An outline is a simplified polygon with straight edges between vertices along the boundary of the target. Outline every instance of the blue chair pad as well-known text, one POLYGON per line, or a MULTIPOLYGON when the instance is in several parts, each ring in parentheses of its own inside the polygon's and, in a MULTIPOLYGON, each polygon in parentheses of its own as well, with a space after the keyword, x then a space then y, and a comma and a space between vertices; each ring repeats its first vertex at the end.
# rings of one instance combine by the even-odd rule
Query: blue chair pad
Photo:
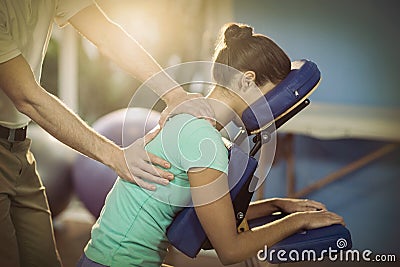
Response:
POLYGON ((313 90, 320 80, 321 76, 320 72, 316 64, 307 60, 301 60, 305 63, 300 68, 291 70, 287 77, 277 85, 262 98, 259 99, 249 106, 242 114, 242 120, 248 131, 251 132, 257 130, 270 123, 298 103, 313 90))

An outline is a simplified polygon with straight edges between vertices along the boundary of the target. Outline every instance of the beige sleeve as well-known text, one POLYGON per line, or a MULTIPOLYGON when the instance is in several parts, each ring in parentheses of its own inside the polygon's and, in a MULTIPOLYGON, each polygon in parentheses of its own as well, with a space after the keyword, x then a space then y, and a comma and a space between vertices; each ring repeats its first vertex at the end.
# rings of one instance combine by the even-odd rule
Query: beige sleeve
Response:
POLYGON ((58 26, 62 27, 68 24, 68 20, 73 16, 83 9, 93 4, 95 4, 95 0, 58 0, 57 7, 56 5, 56 10, 55 21, 58 26))
POLYGON ((11 29, 9 28, 10 26, 8 22, 8 14, 4 11, 6 10, 4 2, 0 2, 0 63, 6 62, 7 61, 21 54, 21 52, 18 47, 11 34, 11 29))

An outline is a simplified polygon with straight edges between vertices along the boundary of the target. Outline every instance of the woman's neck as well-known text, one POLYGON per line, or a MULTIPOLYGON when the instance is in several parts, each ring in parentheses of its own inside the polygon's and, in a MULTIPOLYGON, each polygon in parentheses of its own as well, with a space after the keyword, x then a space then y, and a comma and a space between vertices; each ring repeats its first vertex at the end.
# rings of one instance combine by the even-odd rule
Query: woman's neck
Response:
POLYGON ((246 108, 269 91, 273 89, 275 85, 269 82, 260 88, 256 87, 248 90, 240 96, 230 91, 226 92, 227 89, 216 88, 209 93, 206 97, 209 103, 214 110, 215 116, 217 123, 217 129, 220 130, 228 124, 231 120, 241 121, 242 114, 246 108))
MULTIPOLYGON (((217 129, 220 130, 225 127, 228 123, 238 116, 238 114, 232 105, 233 105, 231 97, 227 95, 222 94, 219 90, 212 90, 206 97, 206 98, 213 109, 214 111, 215 117, 217 124, 217 129)), ((241 116, 242 111, 239 116, 241 116)))

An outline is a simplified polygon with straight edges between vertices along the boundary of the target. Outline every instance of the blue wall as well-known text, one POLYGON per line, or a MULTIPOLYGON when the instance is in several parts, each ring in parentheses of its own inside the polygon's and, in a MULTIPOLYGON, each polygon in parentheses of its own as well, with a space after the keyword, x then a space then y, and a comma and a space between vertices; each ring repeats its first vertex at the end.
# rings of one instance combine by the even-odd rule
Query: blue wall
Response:
POLYGON ((234 11, 235 21, 252 25, 256 32, 266 34, 276 41, 289 55, 291 59, 309 58, 317 63, 323 75, 323 82, 312 98, 313 100, 332 103, 383 106, 400 107, 400 96, 399 89, 400 79, 399 70, 400 54, 398 50, 400 46, 400 36, 398 28, 398 1, 381 1, 365 0, 351 1, 337 0, 333 1, 323 0, 303 0, 299 1, 283 0, 251 0, 247 1, 235 0, 234 5, 234 11))
MULTIPOLYGON (((400 94, 398 93, 400 81, 398 62, 400 62, 400 36, 398 28, 396 1, 323 1, 313 0, 291 1, 286 0, 262 1, 243 1, 235 0, 234 5, 235 21, 249 24, 255 27, 255 31, 272 37, 289 55, 292 59, 309 58, 317 63, 323 75, 323 80, 319 88, 311 97, 312 101, 341 104, 400 108, 400 94)), ((355 249, 369 249, 377 253, 395 253, 400 256, 400 232, 398 224, 400 220, 400 192, 400 149, 397 150, 336 182, 306 197, 324 202, 328 208, 342 215, 352 233, 355 249)), ((296 136, 294 149, 296 165, 297 189, 300 189, 372 151, 386 143, 370 140, 345 139, 341 140, 320 140, 304 136, 296 136)), ((265 197, 286 196, 285 170, 285 161, 280 161, 272 169, 268 177, 265 192, 265 197)))

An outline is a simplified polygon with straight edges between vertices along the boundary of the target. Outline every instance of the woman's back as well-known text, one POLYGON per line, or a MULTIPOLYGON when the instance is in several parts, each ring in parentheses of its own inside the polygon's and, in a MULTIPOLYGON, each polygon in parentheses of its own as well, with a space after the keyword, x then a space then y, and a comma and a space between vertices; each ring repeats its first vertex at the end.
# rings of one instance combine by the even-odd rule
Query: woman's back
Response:
POLYGON ((92 260, 107 266, 160 266, 166 254, 169 243, 166 236, 166 230, 177 213, 184 207, 190 205, 191 199, 187 170, 193 167, 210 167, 226 172, 228 164, 228 158, 227 151, 221 140, 221 135, 206 121, 187 114, 180 114, 170 119, 158 135, 146 146, 146 150, 170 162, 172 168, 168 170, 176 176, 168 186, 159 186, 156 191, 148 191, 119 178, 107 197, 106 203, 98 220, 92 230, 92 237, 85 250, 86 256, 92 260))

